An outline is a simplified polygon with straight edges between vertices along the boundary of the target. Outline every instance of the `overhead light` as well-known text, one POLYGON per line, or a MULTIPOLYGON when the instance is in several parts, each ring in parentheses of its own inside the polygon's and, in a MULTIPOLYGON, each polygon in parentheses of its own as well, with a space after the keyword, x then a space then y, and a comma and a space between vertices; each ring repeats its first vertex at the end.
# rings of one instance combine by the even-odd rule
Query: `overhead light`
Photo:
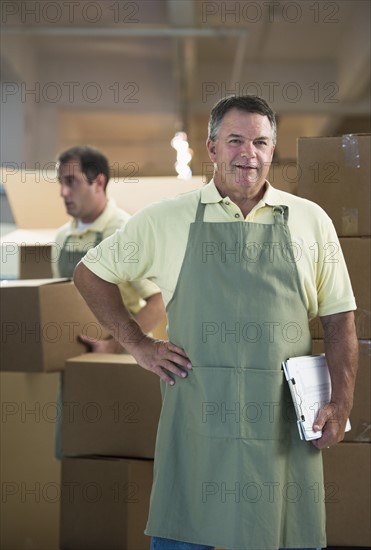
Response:
POLYGON ((171 145, 177 152, 177 160, 174 166, 178 175, 177 177, 183 179, 190 179, 192 176, 192 172, 189 164, 191 160, 193 155, 193 151, 189 148, 189 144, 187 140, 187 134, 184 132, 177 132, 171 141, 171 145))

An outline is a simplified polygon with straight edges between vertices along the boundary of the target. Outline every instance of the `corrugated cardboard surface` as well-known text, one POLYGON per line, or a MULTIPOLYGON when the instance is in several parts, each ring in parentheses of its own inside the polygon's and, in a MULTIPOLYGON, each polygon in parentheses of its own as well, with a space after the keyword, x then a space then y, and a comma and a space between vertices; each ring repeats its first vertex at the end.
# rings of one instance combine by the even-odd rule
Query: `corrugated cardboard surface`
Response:
MULTIPOLYGON (((371 339, 371 287, 370 283, 371 277, 371 238, 367 237, 344 238, 340 238, 340 243, 348 269, 357 306, 357 310, 355 314, 357 334, 360 339, 371 339)), ((319 317, 311 322, 311 329, 312 337, 316 339, 323 339, 323 330, 319 317)))
POLYGON ((8 373, 0 372, 1 408, 2 412, 0 436, 1 468, 1 484, 2 494, 0 516, 1 525, 0 532, 0 546, 2 550, 59 550, 60 480, 60 462, 54 458, 55 424, 58 413, 56 400, 59 381, 59 373, 8 373))
POLYGON ((96 458, 69 458, 62 461, 62 491, 60 537, 60 550, 145 550, 150 548, 150 538, 143 534, 147 520, 153 473, 153 460, 106 459, 96 458))
POLYGON ((161 408, 160 382, 157 376, 139 367, 132 356, 124 354, 86 354, 67 361, 64 376, 64 396, 62 430, 62 455, 69 456, 94 455, 143 458, 153 459, 157 429, 161 408))
POLYGON ((2 322, 0 369, 6 371, 29 372, 63 370, 66 359, 87 352, 86 347, 78 339, 78 335, 82 333, 92 337, 101 338, 106 334, 71 281, 53 279, 49 280, 3 281, 0 288, 1 297, 0 304, 0 311, 2 322))
POLYGON ((297 143, 298 155, 299 182, 298 191, 299 195, 320 205, 328 214, 333 221, 339 236, 371 236, 371 211, 370 207, 371 193, 370 153, 371 149, 371 136, 367 134, 353 134, 337 137, 299 138, 297 143))
POLYGON ((370 502, 371 494, 370 474, 371 454, 371 445, 367 443, 341 443, 323 451, 324 474, 326 494, 327 534, 327 546, 371 547, 371 506, 370 502))
MULTIPOLYGON (((357 375, 354 396, 354 401, 353 408, 350 415, 351 431, 345 434, 344 441, 363 442, 367 442, 371 443, 371 341, 359 340, 359 367, 357 375)), ((323 353, 325 349, 323 340, 313 340, 313 354, 323 353)))

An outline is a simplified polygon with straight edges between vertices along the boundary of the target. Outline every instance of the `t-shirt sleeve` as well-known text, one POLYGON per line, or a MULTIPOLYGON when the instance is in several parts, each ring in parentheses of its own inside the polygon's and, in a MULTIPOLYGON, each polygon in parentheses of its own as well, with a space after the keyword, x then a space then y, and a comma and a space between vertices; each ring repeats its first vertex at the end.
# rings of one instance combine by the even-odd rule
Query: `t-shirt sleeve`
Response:
POLYGON ((339 240, 334 227, 329 217, 328 222, 322 229, 322 242, 316 243, 318 264, 317 266, 316 279, 318 302, 318 312, 319 316, 324 316, 347 311, 351 311, 356 309, 356 304, 348 271, 339 240))
POLYGON ((161 292, 161 291, 157 285, 147 279, 141 279, 143 280, 136 281, 132 281, 132 283, 131 283, 141 297, 141 298, 146 299, 156 294, 161 292))
POLYGON ((95 247, 89 250, 82 260, 86 267, 99 277, 108 282, 118 284, 123 281, 136 281, 140 279, 149 278, 153 275, 153 268, 155 257, 155 234, 150 219, 146 214, 141 212, 134 216, 126 223, 124 227, 118 230, 95 247))

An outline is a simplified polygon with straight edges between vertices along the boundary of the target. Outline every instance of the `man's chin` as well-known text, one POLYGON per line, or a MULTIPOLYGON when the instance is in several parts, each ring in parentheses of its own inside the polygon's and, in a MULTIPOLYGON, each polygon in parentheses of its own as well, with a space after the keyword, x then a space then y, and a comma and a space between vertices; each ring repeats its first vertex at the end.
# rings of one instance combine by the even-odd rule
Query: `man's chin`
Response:
POLYGON ((76 215, 76 211, 72 204, 71 206, 70 204, 70 206, 65 205, 66 210, 67 214, 70 214, 68 215, 75 217, 76 215))

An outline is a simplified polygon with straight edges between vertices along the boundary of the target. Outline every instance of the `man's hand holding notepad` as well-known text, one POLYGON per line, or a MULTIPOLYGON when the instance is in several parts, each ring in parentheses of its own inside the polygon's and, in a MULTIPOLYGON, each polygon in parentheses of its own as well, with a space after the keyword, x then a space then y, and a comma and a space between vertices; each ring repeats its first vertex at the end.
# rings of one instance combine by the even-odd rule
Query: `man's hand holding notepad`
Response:
MULTIPOLYGON (((318 439, 322 436, 322 431, 313 431, 313 425, 319 410, 322 406, 330 402, 331 398, 331 380, 326 360, 325 355, 318 355, 316 356, 304 356, 291 358, 283 362, 283 367, 290 389, 297 417, 297 422, 300 438, 307 441, 311 440, 318 439)), ((350 431, 350 423, 348 418, 346 427, 346 431, 350 431)))

